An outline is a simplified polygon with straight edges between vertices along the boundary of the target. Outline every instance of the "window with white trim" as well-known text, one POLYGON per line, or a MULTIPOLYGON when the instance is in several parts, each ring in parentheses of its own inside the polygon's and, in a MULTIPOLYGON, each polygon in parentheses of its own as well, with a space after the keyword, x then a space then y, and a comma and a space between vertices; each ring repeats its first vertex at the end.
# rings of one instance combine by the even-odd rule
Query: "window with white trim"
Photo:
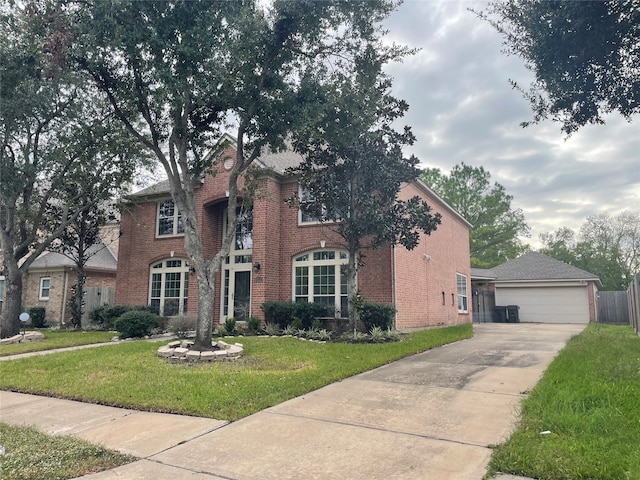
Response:
POLYGON ((184 226, 181 214, 178 210, 173 201, 174 200, 166 200, 158 203, 157 222, 157 236, 168 236, 184 234, 184 226))
POLYGON ((327 305, 335 310, 336 317, 346 317, 348 312, 347 271, 348 253, 340 250, 317 250, 300 255, 294 258, 293 265, 293 280, 294 284, 293 299, 297 302, 313 302, 327 305))
POLYGON ((468 305, 467 282, 467 278, 465 275, 457 273, 456 275, 457 285, 458 307, 458 312, 463 313, 468 312, 468 305))
POLYGON ((325 204, 319 203, 313 195, 306 189, 301 186, 299 188, 299 199, 300 203, 299 214, 299 224, 312 224, 341 221, 340 220, 343 216, 336 214, 330 214, 325 204))
POLYGON ((176 316, 185 314, 187 309, 189 271, 189 265, 186 260, 170 258, 153 264, 150 270, 150 285, 149 304, 155 312, 162 316, 176 316))
POLYGON ((50 277, 42 277, 41 279, 40 277, 39 299, 42 300, 48 300, 50 297, 51 280, 50 277))

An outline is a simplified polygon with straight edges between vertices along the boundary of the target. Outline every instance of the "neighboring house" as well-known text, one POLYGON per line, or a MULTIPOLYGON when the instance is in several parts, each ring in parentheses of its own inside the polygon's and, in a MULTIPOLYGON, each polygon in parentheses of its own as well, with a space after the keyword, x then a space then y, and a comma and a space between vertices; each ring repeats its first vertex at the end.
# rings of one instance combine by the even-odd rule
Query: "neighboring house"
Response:
MULTIPOLYGON (((286 169, 299 163, 301 158, 291 152, 263 155, 256 163, 263 170, 258 180, 259 190, 247 215, 239 222, 232 250, 215 283, 214 322, 220 323, 230 316, 241 320, 251 315, 264 319, 260 306, 266 301, 291 301, 320 302, 334 307, 337 318, 347 314, 346 276, 342 274, 347 257, 343 242, 330 228, 288 206, 284 200, 300 192, 296 179, 285 174, 286 169)), ((366 264, 358 272, 358 290, 368 301, 395 304, 397 311, 396 325, 399 329, 470 322, 469 224, 420 180, 402 187, 400 195, 403 199, 419 194, 442 216, 442 224, 430 236, 422 235, 419 246, 410 252, 402 247, 388 247, 366 252, 366 264)), ((116 304, 151 305, 163 316, 197 315, 197 281, 185 252, 182 219, 170 196, 168 182, 164 181, 130 196, 130 203, 121 213, 121 232, 116 294, 116 304)), ((199 225, 207 258, 211 258, 219 250, 226 223, 228 172, 233 166, 235 153, 231 147, 221 156, 217 174, 205 176, 196 190, 196 204, 200 206, 199 225)))
MULTIPOLYGON (((23 277, 23 305, 26 310, 32 307, 45 307, 45 316, 48 326, 63 325, 70 323, 71 317, 69 312, 68 303, 72 295, 72 288, 77 282, 77 269, 73 260, 63 254, 55 252, 45 252, 32 263, 23 277)), ((105 303, 113 303, 116 279, 118 242, 118 226, 110 226, 102 229, 99 242, 91 247, 88 260, 85 269, 85 310, 83 320, 85 320, 90 309, 105 303)))
POLYGON ((519 305, 518 315, 521 322, 562 323, 585 323, 597 321, 596 295, 598 288, 602 286, 600 279, 595 275, 540 253, 530 252, 515 259, 490 269, 471 269, 474 322, 494 321, 494 306, 519 305))

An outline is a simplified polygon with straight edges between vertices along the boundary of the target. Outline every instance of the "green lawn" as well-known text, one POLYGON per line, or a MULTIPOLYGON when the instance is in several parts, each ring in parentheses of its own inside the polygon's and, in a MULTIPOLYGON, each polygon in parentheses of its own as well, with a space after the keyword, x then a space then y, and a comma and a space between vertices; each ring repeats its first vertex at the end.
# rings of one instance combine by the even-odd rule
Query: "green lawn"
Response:
POLYGON ((596 479, 601 480, 640 480, 640 339, 629 326, 590 325, 583 333, 571 340, 551 364, 540 381, 523 404, 521 421, 517 430, 506 443, 496 449, 490 463, 490 473, 501 472, 548 480, 596 479))
POLYGON ((144 410, 179 413, 233 421, 341 379, 366 371, 408 355, 472 336, 473 330, 470 324, 452 327, 426 330, 412 333, 402 342, 375 344, 316 343, 289 337, 245 337, 235 340, 244 343, 245 356, 233 363, 187 364, 172 364, 156 357, 156 351, 160 344, 143 341, 126 342, 106 348, 88 349, 28 358, 0 363, 0 388, 30 393, 42 394, 144 410))
POLYGON ((59 480, 79 477, 88 474, 110 469, 136 460, 137 458, 120 454, 72 437, 47 435, 31 427, 10 426, 0 422, 0 443, 5 449, 5 455, 0 456, 0 477, 4 480, 59 480))
POLYGON ((68 331, 62 330, 54 331, 47 329, 40 329, 36 330, 44 335, 44 341, 42 341, 4 345, 0 345, 0 356, 4 356, 30 352, 40 351, 80 345, 109 342, 117 333, 113 332, 97 331, 68 331))

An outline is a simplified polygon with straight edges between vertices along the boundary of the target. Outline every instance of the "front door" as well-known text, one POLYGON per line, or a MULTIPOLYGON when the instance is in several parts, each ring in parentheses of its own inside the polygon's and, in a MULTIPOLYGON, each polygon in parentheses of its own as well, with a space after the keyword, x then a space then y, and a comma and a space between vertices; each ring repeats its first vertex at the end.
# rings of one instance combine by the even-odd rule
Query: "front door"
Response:
POLYGON ((251 300, 251 270, 243 270, 225 269, 223 291, 223 318, 228 318, 232 317, 238 320, 246 320, 251 314, 250 308, 251 300))

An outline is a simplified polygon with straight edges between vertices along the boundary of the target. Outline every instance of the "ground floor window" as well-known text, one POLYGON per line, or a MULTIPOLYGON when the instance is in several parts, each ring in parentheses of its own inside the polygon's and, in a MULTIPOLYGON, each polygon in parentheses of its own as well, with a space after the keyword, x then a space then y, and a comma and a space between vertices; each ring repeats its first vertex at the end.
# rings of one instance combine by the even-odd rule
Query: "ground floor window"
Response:
POLYGON ((39 299, 42 300, 48 300, 50 296, 51 281, 51 277, 41 277, 40 280, 39 299))
POLYGON ((294 258, 293 267, 294 289, 293 296, 295 302, 312 302, 324 304, 335 310, 336 317, 348 316, 347 267, 348 253, 340 250, 317 250, 300 255, 294 258))
POLYGON ((157 262, 151 266, 150 281, 150 292, 149 303, 153 310, 162 316, 175 316, 184 314, 187 310, 189 266, 186 260, 173 258, 157 262))
POLYGON ((467 277, 462 274, 456 274, 457 280, 458 307, 458 312, 463 313, 468 312, 468 305, 467 282, 467 277))

